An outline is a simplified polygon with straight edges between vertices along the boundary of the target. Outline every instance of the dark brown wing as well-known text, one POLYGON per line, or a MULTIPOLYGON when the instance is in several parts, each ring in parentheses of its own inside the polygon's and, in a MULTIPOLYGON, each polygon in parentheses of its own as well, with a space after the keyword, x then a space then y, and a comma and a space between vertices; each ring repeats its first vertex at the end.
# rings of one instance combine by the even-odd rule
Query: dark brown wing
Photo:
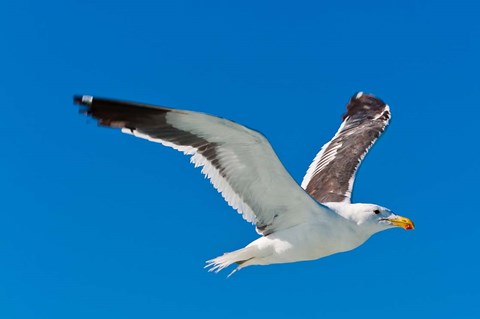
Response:
POLYGON ((347 105, 347 113, 343 115, 343 122, 334 137, 322 147, 310 166, 304 178, 301 186, 320 203, 350 201, 352 189, 356 172, 362 160, 389 123, 390 117, 389 106, 379 99, 372 95, 359 92, 352 97, 347 105))

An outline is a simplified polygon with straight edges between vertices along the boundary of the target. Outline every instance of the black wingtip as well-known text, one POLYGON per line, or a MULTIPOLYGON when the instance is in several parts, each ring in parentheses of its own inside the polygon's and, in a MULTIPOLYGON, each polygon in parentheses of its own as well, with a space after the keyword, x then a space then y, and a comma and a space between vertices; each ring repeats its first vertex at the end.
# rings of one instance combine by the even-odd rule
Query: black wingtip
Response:
MULTIPOLYGON (((365 94, 363 91, 359 91, 358 92, 354 93, 354 95, 352 96, 350 100, 354 100, 359 99, 364 95, 365 95, 365 94)), ((368 94, 366 94, 366 95, 370 95, 368 94)))
POLYGON ((75 104, 80 105, 84 105, 88 106, 92 104, 93 98, 92 96, 84 95, 74 95, 73 99, 74 103, 75 104))
POLYGON ((367 113, 375 115, 375 114, 380 113, 385 111, 386 104, 384 101, 372 94, 366 93, 360 91, 354 94, 351 98, 349 102, 346 107, 348 111, 341 117, 344 121, 347 117, 357 113, 362 113, 366 114, 367 113))

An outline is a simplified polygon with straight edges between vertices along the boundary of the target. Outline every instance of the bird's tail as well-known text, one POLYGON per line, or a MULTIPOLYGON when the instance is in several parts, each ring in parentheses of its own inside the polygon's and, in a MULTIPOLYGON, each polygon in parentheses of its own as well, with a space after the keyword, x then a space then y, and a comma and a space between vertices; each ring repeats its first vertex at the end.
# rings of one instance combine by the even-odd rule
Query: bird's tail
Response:
POLYGON ((223 254, 223 255, 207 261, 205 268, 210 268, 209 272, 213 271, 217 273, 227 267, 235 263, 238 265, 228 276, 229 277, 234 273, 242 268, 253 264, 253 262, 257 248, 252 246, 247 246, 247 247, 231 252, 223 254))

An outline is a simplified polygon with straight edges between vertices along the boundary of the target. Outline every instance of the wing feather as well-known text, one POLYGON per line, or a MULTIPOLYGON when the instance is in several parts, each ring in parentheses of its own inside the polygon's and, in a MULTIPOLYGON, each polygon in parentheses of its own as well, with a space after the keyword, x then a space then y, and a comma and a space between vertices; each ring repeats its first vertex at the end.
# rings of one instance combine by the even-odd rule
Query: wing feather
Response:
POLYGON ((266 235, 278 230, 287 228, 306 221, 312 212, 330 215, 331 211, 316 202, 296 183, 283 166, 267 140, 262 134, 228 120, 201 113, 154 106, 145 104, 127 102, 83 96, 75 97, 75 102, 84 106, 83 112, 96 119, 100 125, 121 129, 125 133, 170 147, 191 156, 191 162, 197 167, 202 167, 202 173, 208 177, 213 185, 221 194, 228 204, 241 213, 246 220, 255 224, 259 233, 266 235))
POLYGON ((322 203, 333 202, 350 202, 352 190, 356 172, 361 162, 369 150, 385 129, 389 122, 391 116, 389 106, 379 99, 371 95, 360 92, 352 97, 347 105, 347 112, 343 117, 343 122, 334 137, 322 147, 309 167, 301 185, 308 193, 322 203))

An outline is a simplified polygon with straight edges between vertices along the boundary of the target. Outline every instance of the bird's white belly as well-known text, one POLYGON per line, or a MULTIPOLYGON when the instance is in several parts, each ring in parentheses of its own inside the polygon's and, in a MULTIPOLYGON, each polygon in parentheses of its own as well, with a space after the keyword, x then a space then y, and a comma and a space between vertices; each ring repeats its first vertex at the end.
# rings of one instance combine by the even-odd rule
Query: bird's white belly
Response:
POLYGON ((259 250, 254 264, 264 265, 276 263, 285 263, 318 259, 335 253, 347 251, 355 248, 362 244, 366 239, 345 227, 345 228, 336 229, 334 234, 331 227, 324 227, 320 224, 301 224, 294 227, 277 232, 268 236, 259 238, 247 246, 254 246, 259 250))

